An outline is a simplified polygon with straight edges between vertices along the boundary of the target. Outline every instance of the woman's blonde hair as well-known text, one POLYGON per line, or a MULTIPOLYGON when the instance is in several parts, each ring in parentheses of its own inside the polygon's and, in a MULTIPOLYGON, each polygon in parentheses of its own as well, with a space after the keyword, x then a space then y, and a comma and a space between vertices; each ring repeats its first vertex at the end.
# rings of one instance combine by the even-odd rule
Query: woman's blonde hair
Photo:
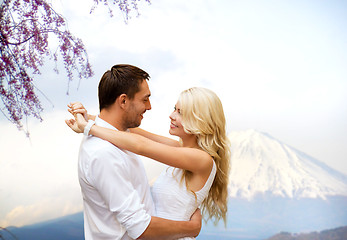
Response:
MULTIPOLYGON (((217 169, 215 178, 207 197, 203 202, 201 208, 205 221, 213 218, 215 223, 222 218, 226 224, 227 203, 228 195, 228 182, 230 163, 230 154, 229 141, 226 132, 226 122, 222 104, 218 96, 212 91, 208 89, 199 87, 193 87, 182 92, 180 95, 178 100, 180 104, 182 117, 182 122, 185 132, 196 135, 198 145, 214 159, 217 169)), ((184 169, 181 181, 185 179, 186 185, 192 173, 184 169)))

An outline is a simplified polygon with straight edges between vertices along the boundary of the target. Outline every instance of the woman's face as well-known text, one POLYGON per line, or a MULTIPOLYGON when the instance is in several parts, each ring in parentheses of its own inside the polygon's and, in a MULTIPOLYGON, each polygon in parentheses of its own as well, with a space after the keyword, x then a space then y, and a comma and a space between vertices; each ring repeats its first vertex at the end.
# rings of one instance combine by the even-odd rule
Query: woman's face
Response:
POLYGON ((172 135, 177 136, 182 138, 183 135, 187 135, 187 134, 184 130, 183 126, 182 125, 182 118, 180 104, 181 103, 177 102, 174 108, 174 111, 171 113, 169 117, 170 119, 171 120, 169 133, 172 135))

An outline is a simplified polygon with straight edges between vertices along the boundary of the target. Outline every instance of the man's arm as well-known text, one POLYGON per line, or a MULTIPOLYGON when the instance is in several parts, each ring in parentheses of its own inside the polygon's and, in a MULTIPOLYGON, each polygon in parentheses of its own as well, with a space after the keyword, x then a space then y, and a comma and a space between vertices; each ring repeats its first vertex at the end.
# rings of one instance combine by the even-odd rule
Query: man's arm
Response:
POLYGON ((156 217, 151 217, 151 221, 146 230, 138 239, 145 240, 149 239, 153 240, 153 239, 157 240, 162 239, 168 240, 181 238, 184 237, 197 237, 201 229, 201 224, 202 218, 201 213, 198 208, 192 216, 190 221, 174 221, 156 217))

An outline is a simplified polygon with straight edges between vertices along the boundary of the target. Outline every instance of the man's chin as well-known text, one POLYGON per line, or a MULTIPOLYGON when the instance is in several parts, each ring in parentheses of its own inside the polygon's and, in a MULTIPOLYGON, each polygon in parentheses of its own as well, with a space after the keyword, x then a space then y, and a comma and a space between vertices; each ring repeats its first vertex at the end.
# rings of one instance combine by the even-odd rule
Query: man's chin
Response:
POLYGON ((130 125, 131 126, 127 128, 135 128, 140 126, 141 125, 141 121, 137 121, 139 122, 135 122, 130 125))

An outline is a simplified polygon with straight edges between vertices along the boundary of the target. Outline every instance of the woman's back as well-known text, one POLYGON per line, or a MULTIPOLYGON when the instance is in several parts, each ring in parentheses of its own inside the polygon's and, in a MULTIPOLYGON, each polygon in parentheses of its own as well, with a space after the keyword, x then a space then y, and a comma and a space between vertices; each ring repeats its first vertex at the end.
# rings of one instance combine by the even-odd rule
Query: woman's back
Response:
POLYGON ((176 168, 170 167, 166 170, 163 171, 154 184, 152 188, 152 194, 153 198, 156 208, 156 216, 172 220, 183 221, 189 221, 191 216, 200 205, 207 196, 214 180, 216 172, 216 166, 213 160, 213 167, 209 176, 203 188, 196 192, 195 191, 196 197, 189 189, 188 191, 184 180, 181 184, 180 181, 182 174, 182 170, 176 168))

